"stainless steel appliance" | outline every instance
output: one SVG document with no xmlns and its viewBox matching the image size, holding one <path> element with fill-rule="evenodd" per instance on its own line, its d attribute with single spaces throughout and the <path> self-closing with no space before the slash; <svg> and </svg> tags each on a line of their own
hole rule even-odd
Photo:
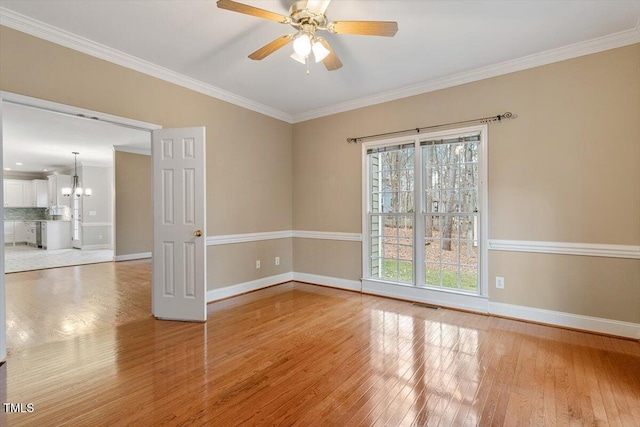
<svg viewBox="0 0 640 427">
<path fill-rule="evenodd" d="M 42 248 L 42 231 L 41 226 L 42 228 L 42 223 L 41 221 L 37 221 L 35 222 L 36 242 L 36 247 L 41 248 Z"/>
</svg>

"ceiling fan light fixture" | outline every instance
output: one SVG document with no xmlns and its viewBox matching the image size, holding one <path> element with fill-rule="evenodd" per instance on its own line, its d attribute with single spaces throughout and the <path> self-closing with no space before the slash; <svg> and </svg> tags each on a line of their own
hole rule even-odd
<svg viewBox="0 0 640 427">
<path fill-rule="evenodd" d="M 315 62 L 317 63 L 325 59 L 330 52 L 321 42 L 319 38 L 318 40 L 317 40 L 313 43 L 312 48 L 314 54 Z"/>
<path fill-rule="evenodd" d="M 294 51 L 298 56 L 305 57 L 309 55 L 312 49 L 311 40 L 310 36 L 306 33 L 300 33 L 295 39 L 293 43 L 293 47 Z"/>
<path fill-rule="evenodd" d="M 294 52 L 290 57 L 298 62 L 299 62 L 304 65 L 306 65 L 306 57 L 301 56 Z"/>
</svg>

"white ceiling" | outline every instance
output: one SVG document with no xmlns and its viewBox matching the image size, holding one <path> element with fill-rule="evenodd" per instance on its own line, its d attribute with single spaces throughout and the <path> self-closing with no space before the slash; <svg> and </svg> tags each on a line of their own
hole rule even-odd
<svg viewBox="0 0 640 427">
<path fill-rule="evenodd" d="M 291 46 L 285 47 L 262 61 L 251 61 L 247 55 L 281 35 L 294 32 L 290 26 L 217 8 L 215 1 L 151 0 L 114 1 L 110 0 L 1 0 L 5 12 L 21 14 L 103 45 L 93 49 L 103 52 L 105 46 L 188 77 L 229 95 L 283 114 L 293 122 L 311 112 L 326 111 L 327 115 L 334 106 L 364 99 L 383 99 L 379 95 L 430 82 L 575 44 L 629 31 L 639 41 L 640 0 L 615 1 L 451 1 L 359 1 L 333 0 L 327 11 L 328 20 L 389 20 L 398 22 L 399 30 L 394 38 L 327 34 L 327 38 L 345 66 L 330 73 L 320 64 L 312 64 L 310 76 L 305 75 L 304 66 L 290 59 Z M 242 0 L 247 4 L 285 14 L 292 0 Z"/>
<path fill-rule="evenodd" d="M 3 166 L 14 172 L 42 172 L 46 169 L 53 171 L 73 166 L 74 162 L 73 152 L 79 152 L 77 163 L 94 166 L 108 166 L 112 164 L 114 146 L 130 151 L 148 152 L 150 148 L 150 133 L 102 122 L 51 112 L 45 110 L 8 103 L 3 103 L 2 108 L 3 130 Z"/>
</svg>

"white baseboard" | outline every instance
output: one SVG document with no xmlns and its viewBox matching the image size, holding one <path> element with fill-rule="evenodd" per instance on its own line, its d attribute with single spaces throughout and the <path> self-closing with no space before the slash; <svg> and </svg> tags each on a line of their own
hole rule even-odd
<svg viewBox="0 0 640 427">
<path fill-rule="evenodd" d="M 81 250 L 92 250 L 107 249 L 111 250 L 112 249 L 112 245 L 110 244 L 98 244 L 94 245 L 83 245 L 81 248 Z"/>
<path fill-rule="evenodd" d="M 488 300 L 486 297 L 456 293 L 412 286 L 387 283 L 373 280 L 364 279 L 362 282 L 362 292 L 368 294 L 383 296 L 447 307 L 488 314 Z"/>
<path fill-rule="evenodd" d="M 152 257 L 152 252 L 146 252 L 144 253 L 131 254 L 121 255 L 116 255 L 114 258 L 115 261 L 125 261 L 150 258 Z"/>
<path fill-rule="evenodd" d="M 489 302 L 489 312 L 496 315 L 542 323 L 554 326 L 558 326 L 631 338 L 636 339 L 640 339 L 640 324 L 587 316 L 576 314 L 554 311 L 543 309 L 502 303 L 494 302 Z"/>
<path fill-rule="evenodd" d="M 297 281 L 375 295 L 425 303 L 487 314 L 492 314 L 516 319 L 536 322 L 555 326 L 564 327 L 636 339 L 640 339 L 640 324 L 633 323 L 523 306 L 488 301 L 485 297 L 448 292 L 402 285 L 398 285 L 368 280 L 359 281 L 297 272 L 289 272 L 252 281 L 217 289 L 207 291 L 207 302 L 215 301 L 289 281 Z"/>
<path fill-rule="evenodd" d="M 314 284 L 360 292 L 361 290 L 361 282 L 357 281 L 339 278 L 318 275 L 293 272 L 293 280 Z"/>
<path fill-rule="evenodd" d="M 222 288 L 209 290 L 207 292 L 207 302 L 211 302 L 231 297 L 263 288 L 293 280 L 293 273 L 289 272 L 278 275 L 263 278 L 230 286 Z"/>
</svg>

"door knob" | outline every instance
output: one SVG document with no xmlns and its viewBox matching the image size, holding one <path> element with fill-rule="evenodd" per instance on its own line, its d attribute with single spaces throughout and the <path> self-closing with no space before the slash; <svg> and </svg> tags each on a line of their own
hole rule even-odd
<svg viewBox="0 0 640 427">
<path fill-rule="evenodd" d="M 197 230 L 193 233 L 195 237 L 200 237 L 202 236 L 202 232 L 201 230 Z"/>
</svg>

